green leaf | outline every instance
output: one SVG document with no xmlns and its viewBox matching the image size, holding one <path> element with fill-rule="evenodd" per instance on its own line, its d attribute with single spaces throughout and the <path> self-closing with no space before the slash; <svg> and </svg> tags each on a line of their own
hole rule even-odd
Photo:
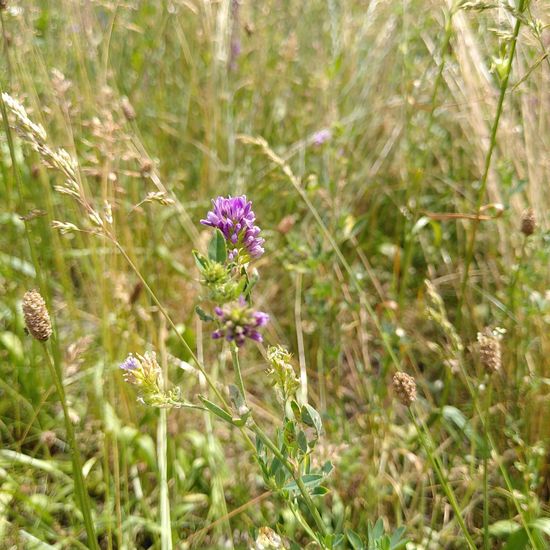
<svg viewBox="0 0 550 550">
<path fill-rule="evenodd" d="M 325 477 L 329 475 L 332 471 L 334 467 L 332 462 L 329 460 L 327 461 L 326 461 L 322 467 L 322 471 Z"/>
<path fill-rule="evenodd" d="M 396 550 L 399 548 L 404 547 L 407 541 L 405 539 L 401 540 L 404 534 L 406 529 L 404 525 L 395 530 L 390 540 L 390 544 L 391 550 Z"/>
<path fill-rule="evenodd" d="M 455 407 L 451 406 L 444 406 L 442 409 L 442 416 L 445 421 L 453 424 L 462 431 L 469 441 L 475 443 L 476 447 L 479 448 L 481 453 L 487 452 L 487 446 L 485 440 L 479 436 L 473 428 L 471 424 L 461 411 Z M 450 427 L 447 423 L 447 427 L 450 428 Z"/>
<path fill-rule="evenodd" d="M 533 521 L 530 525 L 532 527 L 540 531 L 541 531 L 547 535 L 550 536 L 550 518 L 537 518 L 537 519 Z"/>
<path fill-rule="evenodd" d="M 199 271 L 204 272 L 208 264 L 208 260 L 201 254 L 197 251 L 193 249 L 192 253 L 196 264 Z"/>
<path fill-rule="evenodd" d="M 308 445 L 307 438 L 305 434 L 301 429 L 298 433 L 297 438 L 297 442 L 300 449 L 304 454 L 307 453 L 308 449 Z"/>
<path fill-rule="evenodd" d="M 324 476 L 320 474 L 307 474 L 302 476 L 302 481 L 307 488 L 313 488 L 320 484 Z M 290 491 L 297 491 L 298 487 L 295 481 L 292 481 L 285 486 L 284 489 Z"/>
<path fill-rule="evenodd" d="M 352 530 L 348 529 L 347 531 L 346 529 L 346 536 L 347 538 L 354 550 L 364 550 L 365 546 L 360 536 Z"/>
<path fill-rule="evenodd" d="M 230 414 L 225 411 L 215 404 L 204 397 L 199 395 L 199 398 L 206 408 L 215 415 L 229 423 L 234 424 L 233 419 Z"/>
<path fill-rule="evenodd" d="M 215 318 L 205 312 L 200 306 L 195 306 L 195 310 L 198 316 L 202 321 L 206 322 L 213 321 L 214 319 Z"/>
<path fill-rule="evenodd" d="M 227 261 L 227 251 L 225 238 L 219 229 L 216 229 L 215 233 L 210 242 L 208 248 L 208 253 L 209 259 L 223 264 Z"/>
<path fill-rule="evenodd" d="M 306 403 L 302 408 L 301 412 L 301 416 L 302 420 L 305 424 L 309 426 L 314 427 L 318 435 L 321 435 L 323 429 L 321 416 L 319 414 L 312 406 Z"/>
<path fill-rule="evenodd" d="M 489 526 L 489 534 L 495 537 L 500 538 L 505 538 L 507 537 L 519 529 L 520 529 L 520 525 L 512 520 L 501 520 L 496 522 Z"/>
<path fill-rule="evenodd" d="M 527 547 L 529 542 L 527 532 L 523 529 L 519 529 L 511 535 L 508 539 L 506 544 L 502 550 L 523 550 Z"/>
<path fill-rule="evenodd" d="M 242 394 L 240 390 L 236 385 L 230 384 L 229 387 L 229 391 L 231 400 L 236 410 L 239 411 L 242 407 L 246 407 L 246 403 Z"/>
<path fill-rule="evenodd" d="M 22 361 L 23 357 L 23 347 L 20 340 L 14 333 L 7 331 L 0 333 L 0 342 L 10 353 L 13 359 L 18 362 Z"/>
<path fill-rule="evenodd" d="M 322 496 L 326 495 L 329 491 L 330 490 L 326 487 L 322 486 L 316 486 L 311 493 L 314 496 Z"/>
</svg>

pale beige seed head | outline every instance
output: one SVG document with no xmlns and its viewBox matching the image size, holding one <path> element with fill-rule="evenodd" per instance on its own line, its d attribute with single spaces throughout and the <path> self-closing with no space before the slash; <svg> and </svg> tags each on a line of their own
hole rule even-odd
<svg viewBox="0 0 550 550">
<path fill-rule="evenodd" d="M 127 120 L 130 121 L 135 120 L 136 116 L 136 113 L 134 108 L 127 97 L 123 97 L 121 101 L 121 107 L 124 115 Z"/>
<path fill-rule="evenodd" d="M 403 405 L 410 407 L 417 397 L 416 384 L 414 378 L 403 372 L 398 372 L 394 374 L 392 383 L 394 391 Z"/>
<path fill-rule="evenodd" d="M 528 208 L 523 212 L 521 220 L 521 232 L 526 236 L 530 236 L 535 232 L 536 226 L 536 219 L 534 211 L 532 208 Z"/>
<path fill-rule="evenodd" d="M 22 307 L 26 326 L 30 334 L 36 339 L 42 341 L 48 340 L 52 333 L 52 328 L 49 314 L 44 299 L 37 290 L 30 290 L 25 293 L 22 303 Z"/>
<path fill-rule="evenodd" d="M 477 340 L 478 338 L 479 348 L 480 360 L 484 368 L 485 368 L 490 372 L 498 372 L 501 368 L 502 364 L 500 340 L 490 329 L 486 328 L 483 332 L 478 333 Z"/>
</svg>

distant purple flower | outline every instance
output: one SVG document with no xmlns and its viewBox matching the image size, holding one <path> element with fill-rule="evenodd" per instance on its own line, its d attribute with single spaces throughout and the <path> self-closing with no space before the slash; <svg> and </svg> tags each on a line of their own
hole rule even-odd
<svg viewBox="0 0 550 550">
<path fill-rule="evenodd" d="M 224 308 L 216 307 L 214 311 L 219 318 L 220 328 L 212 333 L 212 338 L 217 339 L 224 338 L 228 341 L 234 341 L 238 347 L 243 346 L 247 338 L 259 342 L 263 342 L 263 337 L 257 329 L 267 324 L 269 320 L 269 316 L 265 313 L 260 311 L 253 311 L 248 305 L 242 296 L 238 302 L 222 307 Z"/>
<path fill-rule="evenodd" d="M 260 228 L 254 224 L 256 218 L 252 208 L 252 202 L 247 200 L 245 195 L 237 197 L 219 197 L 212 201 L 213 209 L 208 212 L 206 219 L 201 219 L 201 224 L 220 229 L 230 248 L 230 252 L 229 256 L 232 261 L 238 253 L 238 250 L 244 248 L 252 258 L 259 258 L 264 252 L 262 245 L 265 240 L 259 236 Z"/>
<path fill-rule="evenodd" d="M 330 129 L 326 128 L 325 128 L 313 134 L 312 141 L 313 145 L 319 146 L 323 144 L 332 138 L 332 133 Z"/>
</svg>

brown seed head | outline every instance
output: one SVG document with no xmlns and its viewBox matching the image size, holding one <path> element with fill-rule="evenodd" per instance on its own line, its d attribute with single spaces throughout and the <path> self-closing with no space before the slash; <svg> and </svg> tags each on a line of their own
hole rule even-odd
<svg viewBox="0 0 550 550">
<path fill-rule="evenodd" d="M 533 234 L 536 228 L 536 219 L 534 211 L 532 208 L 528 208 L 523 212 L 521 222 L 521 231 L 525 236 L 529 236 Z"/>
<path fill-rule="evenodd" d="M 501 368 L 502 364 L 500 340 L 488 327 L 482 332 L 478 333 L 477 340 L 478 338 L 480 359 L 483 366 L 490 372 L 498 372 Z"/>
<path fill-rule="evenodd" d="M 393 389 L 402 404 L 408 407 L 415 401 L 417 396 L 415 379 L 404 372 L 396 372 L 393 377 Z"/>
<path fill-rule="evenodd" d="M 38 291 L 31 290 L 26 292 L 23 298 L 22 307 L 26 326 L 30 334 L 36 339 L 41 341 L 45 341 L 52 335 L 52 328 L 49 314 L 47 310 L 45 301 Z"/>
</svg>

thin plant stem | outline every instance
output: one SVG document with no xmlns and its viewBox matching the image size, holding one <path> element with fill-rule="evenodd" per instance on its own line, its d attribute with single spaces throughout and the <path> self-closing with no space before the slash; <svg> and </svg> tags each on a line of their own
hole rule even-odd
<svg viewBox="0 0 550 550">
<path fill-rule="evenodd" d="M 485 446 L 482 465 L 483 469 L 483 536 L 484 550 L 489 550 L 489 495 L 488 472 L 488 454 L 489 444 L 487 436 L 488 432 L 490 419 L 489 414 L 489 410 L 492 394 L 492 381 L 490 378 L 488 385 L 484 411 L 485 417 L 485 428 L 484 432 L 485 440 Z"/>
<path fill-rule="evenodd" d="M 271 451 L 292 476 L 303 498 L 305 503 L 315 522 L 321 534 L 325 537 L 328 533 L 327 528 L 312 498 L 300 476 L 292 465 L 288 460 L 280 451 L 263 430 L 253 420 L 250 426 L 252 430 L 259 438 Z"/>
<path fill-rule="evenodd" d="M 463 379 L 465 385 L 471 397 L 474 410 L 481 422 L 482 428 L 491 449 L 511 498 L 517 511 L 524 529 L 528 537 L 530 542 L 534 549 L 539 548 L 535 540 L 528 522 L 525 516 L 525 512 L 518 501 L 514 487 L 507 471 L 503 464 L 498 452 L 497 447 L 492 437 L 490 430 L 485 421 L 485 417 L 481 408 L 475 391 L 469 379 L 464 365 L 462 359 L 458 362 L 460 367 L 459 371 Z"/>
<path fill-rule="evenodd" d="M 483 201 L 485 197 L 487 184 L 493 153 L 496 146 L 498 129 L 500 120 L 503 110 L 504 101 L 510 77 L 512 65 L 515 54 L 517 41 L 521 24 L 521 18 L 517 16 L 510 45 L 510 51 L 501 84 L 497 108 L 491 130 L 489 148 L 486 156 L 477 199 L 476 209 L 477 215 L 474 220 L 466 253 L 464 267 L 464 271 L 462 279 L 457 314 L 457 323 L 460 328 L 463 317 L 463 309 L 469 274 L 469 270 L 473 257 L 473 253 L 479 220 L 479 216 Z M 527 0 L 519 0 L 518 12 L 522 13 L 525 8 Z"/>
<path fill-rule="evenodd" d="M 157 449 L 159 465 L 160 483 L 160 512 L 161 534 L 161 550 L 172 550 L 172 539 L 170 515 L 170 507 L 168 489 L 167 469 L 168 465 L 167 458 L 167 409 L 161 408 L 159 412 L 159 417 L 157 433 Z"/>
<path fill-rule="evenodd" d="M 244 383 L 241 370 L 238 353 L 238 349 L 235 343 L 231 343 L 231 352 L 232 358 L 235 374 L 235 378 L 236 384 L 240 391 L 245 404 L 246 404 L 246 397 Z"/>
<path fill-rule="evenodd" d="M 55 359 L 53 354 L 50 349 L 49 344 L 45 343 L 43 346 L 49 369 L 54 382 L 63 411 L 66 433 L 71 453 L 76 497 L 82 514 L 88 541 L 88 547 L 93 550 L 99 550 L 91 512 L 91 506 L 82 471 L 82 462 L 69 412 L 65 393 L 61 376 L 61 370 Z"/>
<path fill-rule="evenodd" d="M 430 462 L 440 482 L 444 492 L 455 514 L 458 524 L 468 545 L 471 550 L 476 550 L 476 546 L 467 528 L 453 491 L 448 482 L 438 458 L 433 449 L 433 443 L 427 427 L 419 424 L 413 411 L 409 407 L 409 414 L 419 436 L 420 443 L 423 447 Z M 427 440 L 431 440 L 429 444 Z"/>
<path fill-rule="evenodd" d="M 167 408 L 161 408 L 159 412 L 159 418 L 157 428 L 157 451 L 159 467 L 160 503 L 161 550 L 172 550 L 173 545 L 171 525 L 170 506 L 168 483 L 168 458 L 167 435 Z M 160 318 L 160 334 L 159 341 L 161 356 L 162 375 L 160 378 L 161 390 L 165 389 L 167 377 L 167 366 L 165 342 L 166 336 L 166 326 L 164 318 Z"/>
</svg>

